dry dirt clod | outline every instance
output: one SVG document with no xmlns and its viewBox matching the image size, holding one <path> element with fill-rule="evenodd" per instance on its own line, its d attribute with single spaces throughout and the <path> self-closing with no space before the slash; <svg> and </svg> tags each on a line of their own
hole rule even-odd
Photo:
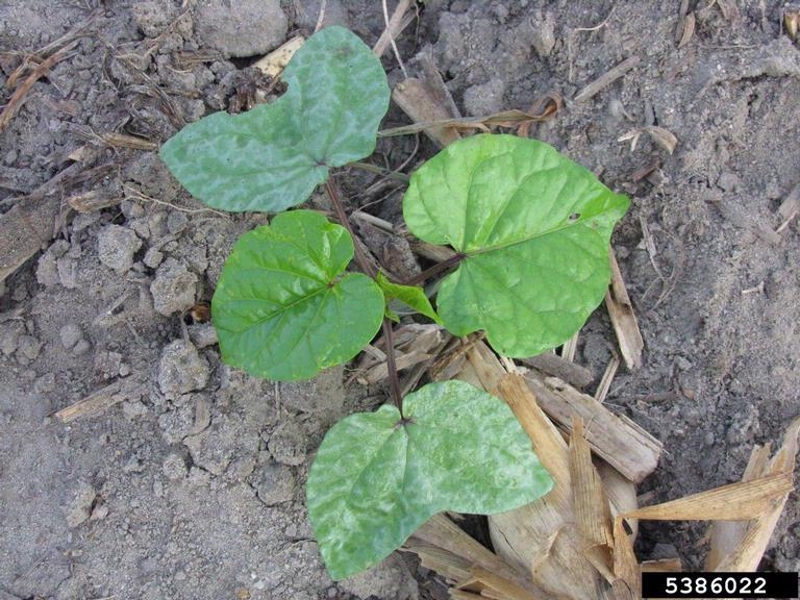
<svg viewBox="0 0 800 600">
<path fill-rule="evenodd" d="M 153 297 L 153 306 L 156 311 L 165 316 L 186 311 L 194 304 L 196 296 L 197 276 L 188 270 L 185 264 L 171 257 L 163 262 L 157 269 L 155 279 L 151 285 L 150 290 Z"/>
<path fill-rule="evenodd" d="M 133 230 L 117 225 L 110 224 L 102 228 L 98 234 L 98 257 L 101 263 L 114 270 L 121 275 L 126 273 L 132 267 L 134 254 L 141 248 L 142 242 Z"/>
<path fill-rule="evenodd" d="M 67 524 L 70 528 L 75 528 L 89 519 L 92 513 L 92 507 L 97 496 L 97 492 L 95 488 L 85 481 L 81 481 L 72 499 L 65 509 Z"/>
<path fill-rule="evenodd" d="M 196 33 L 202 45 L 218 50 L 226 57 L 247 57 L 265 54 L 279 45 L 285 38 L 288 26 L 287 20 L 277 0 L 207 0 L 200 5 L 196 20 Z"/>
<path fill-rule="evenodd" d="M 294 496 L 296 488 L 294 474 L 290 468 L 273 461 L 269 461 L 256 467 L 249 479 L 249 483 L 255 490 L 259 499 L 267 506 L 273 506 L 291 501 Z"/>
<path fill-rule="evenodd" d="M 209 367 L 207 362 L 190 342 L 182 340 L 175 340 L 165 347 L 162 353 L 159 365 L 158 382 L 161 391 L 167 398 L 171 398 L 194 391 L 202 389 L 208 381 L 209 375 Z"/>
</svg>

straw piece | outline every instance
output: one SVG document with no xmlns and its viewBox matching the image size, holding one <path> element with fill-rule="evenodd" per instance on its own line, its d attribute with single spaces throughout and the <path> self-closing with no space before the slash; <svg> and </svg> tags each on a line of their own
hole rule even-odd
<svg viewBox="0 0 800 600">
<path fill-rule="evenodd" d="M 456 589 L 465 592 L 473 592 L 477 593 L 479 598 L 495 598 L 499 600 L 538 600 L 540 596 L 532 594 L 530 591 L 498 575 L 480 567 L 474 567 L 470 578 L 458 584 Z"/>
<path fill-rule="evenodd" d="M 107 409 L 125 399 L 125 395 L 119 393 L 122 387 L 120 382 L 115 382 L 71 405 L 56 412 L 54 416 L 63 423 L 68 423 L 82 417 L 89 417 L 99 415 Z"/>
<path fill-rule="evenodd" d="M 656 468 L 663 446 L 660 442 L 628 418 L 616 415 L 587 395 L 580 392 L 557 378 L 542 378 L 532 371 L 526 377 L 528 385 L 536 397 L 541 407 L 548 416 L 563 427 L 570 428 L 573 415 L 579 415 L 587 425 L 587 439 L 593 451 L 633 482 L 639 482 Z"/>
<path fill-rule="evenodd" d="M 414 533 L 410 540 L 412 548 L 418 546 L 420 542 L 439 548 L 468 561 L 470 565 L 477 565 L 517 583 L 522 586 L 526 585 L 525 579 L 508 564 L 495 554 L 483 546 L 462 530 L 443 514 L 438 514 L 430 519 Z"/>
<path fill-rule="evenodd" d="M 591 98 L 618 79 L 626 74 L 630 70 L 636 66 L 640 61 L 639 56 L 632 56 L 617 65 L 584 87 L 574 98 L 574 102 L 582 102 Z"/>
<path fill-rule="evenodd" d="M 605 298 L 606 305 L 616 333 L 621 354 L 628 370 L 638 369 L 642 363 L 642 354 L 644 346 L 643 338 L 614 253 L 613 249 L 609 249 L 609 259 L 612 275 L 611 284 Z"/>
<path fill-rule="evenodd" d="M 586 387 L 594 381 L 594 376 L 588 368 L 567 360 L 551 352 L 532 357 L 520 359 L 522 363 L 535 368 L 549 375 L 557 377 L 579 389 Z"/>
<path fill-rule="evenodd" d="M 576 416 L 573 420 L 569 449 L 569 462 L 572 481 L 573 507 L 579 532 L 586 542 L 592 546 L 602 546 L 609 547 L 613 546 L 611 516 L 607 500 L 603 492 L 601 481 L 592 461 L 590 448 L 584 437 L 584 427 L 581 418 Z"/>
<path fill-rule="evenodd" d="M 392 100 L 416 123 L 423 123 L 449 119 L 457 117 L 448 113 L 446 106 L 437 101 L 436 93 L 431 90 L 428 82 L 414 78 L 408 78 L 396 86 L 392 93 Z M 461 138 L 457 130 L 451 127 L 441 126 L 437 126 L 424 129 L 425 134 L 440 147 L 442 148 Z"/>
<path fill-rule="evenodd" d="M 258 69 L 263 73 L 273 79 L 277 79 L 283 71 L 295 53 L 301 48 L 305 41 L 305 37 L 297 35 L 289 40 L 276 49 L 255 62 L 252 66 Z"/>
<path fill-rule="evenodd" d="M 763 477 L 749 482 L 738 482 L 675 500 L 625 513 L 623 517 L 627 518 L 632 517 L 649 520 L 747 520 L 771 510 L 775 502 L 793 490 L 792 473 L 781 472 Z"/>
</svg>

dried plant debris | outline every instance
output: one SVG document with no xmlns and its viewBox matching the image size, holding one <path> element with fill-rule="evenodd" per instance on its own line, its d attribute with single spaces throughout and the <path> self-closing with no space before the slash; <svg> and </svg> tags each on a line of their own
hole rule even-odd
<svg viewBox="0 0 800 600">
<path fill-rule="evenodd" d="M 675 150 L 678 144 L 678 140 L 676 136 L 666 128 L 655 126 L 645 126 L 629 131 L 618 138 L 618 142 L 631 141 L 631 152 L 635 151 L 640 137 L 643 133 L 649 135 L 651 139 L 671 155 Z"/>
<path fill-rule="evenodd" d="M 791 4 L 785 6 L 782 11 L 783 15 L 782 25 L 787 35 L 795 42 L 798 38 L 798 31 L 800 31 L 800 4 Z"/>
</svg>

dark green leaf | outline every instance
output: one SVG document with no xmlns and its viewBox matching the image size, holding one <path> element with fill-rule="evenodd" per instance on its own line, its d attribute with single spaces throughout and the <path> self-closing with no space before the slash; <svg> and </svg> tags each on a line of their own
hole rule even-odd
<svg viewBox="0 0 800 600">
<path fill-rule="evenodd" d="M 405 421 L 394 406 L 384 406 L 374 413 L 358 413 L 341 420 L 325 436 L 310 471 L 307 486 L 309 517 L 327 567 L 334 580 L 342 579 L 376 564 L 399 546 L 421 525 L 434 514 L 447 510 L 466 513 L 492 513 L 510 510 L 539 498 L 550 490 L 553 482 L 531 450 L 531 442 L 510 410 L 502 401 L 464 382 L 448 381 L 428 385 L 404 399 Z"/>
<path fill-rule="evenodd" d="M 263 226 L 241 236 L 226 262 L 213 298 L 212 313 L 224 361 L 257 376 L 278 380 L 294 380 L 312 377 L 323 368 L 349 361 L 373 338 L 381 324 L 384 304 L 383 294 L 373 280 L 360 273 L 343 273 L 353 256 L 352 240 L 344 228 L 313 212 L 299 210 L 277 215 L 269 226 Z"/>
<path fill-rule="evenodd" d="M 214 114 L 186 127 L 162 146 L 161 156 L 178 180 L 197 198 L 212 207 L 232 211 L 279 211 L 304 202 L 317 185 L 327 180 L 329 169 L 369 156 L 374 149 L 378 126 L 388 107 L 389 88 L 380 62 L 362 41 L 342 27 L 328 27 L 313 35 L 294 56 L 282 75 L 289 88 L 284 95 L 270 104 L 261 105 L 241 115 L 231 116 L 223 112 Z"/>
<path fill-rule="evenodd" d="M 610 276 L 608 249 L 612 229 L 628 208 L 628 198 L 615 194 L 599 182 L 593 174 L 542 142 L 506 135 L 484 134 L 458 141 L 427 162 L 413 175 L 404 200 L 404 216 L 409 229 L 418 237 L 430 243 L 447 244 L 467 255 L 457 270 L 443 281 L 437 297 L 438 311 L 448 329 L 459 337 L 483 328 L 491 345 L 506 356 L 520 357 L 534 355 L 560 344 L 577 332 L 604 297 Z"/>
</svg>

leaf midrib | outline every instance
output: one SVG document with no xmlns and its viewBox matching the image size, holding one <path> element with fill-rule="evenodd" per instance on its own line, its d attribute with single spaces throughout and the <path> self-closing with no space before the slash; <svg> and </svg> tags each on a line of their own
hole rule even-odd
<svg viewBox="0 0 800 600">
<path fill-rule="evenodd" d="M 545 237 L 573 227 L 583 226 L 588 222 L 588 218 L 586 221 L 577 221 L 573 223 L 567 223 L 561 226 L 527 236 L 521 239 L 511 241 L 483 247 L 475 250 L 468 251 L 464 250 L 459 250 L 466 254 L 467 258 L 478 255 L 499 250 L 503 250 L 511 247 L 529 242 L 536 239 Z M 589 227 L 593 232 L 595 228 Z"/>
</svg>

